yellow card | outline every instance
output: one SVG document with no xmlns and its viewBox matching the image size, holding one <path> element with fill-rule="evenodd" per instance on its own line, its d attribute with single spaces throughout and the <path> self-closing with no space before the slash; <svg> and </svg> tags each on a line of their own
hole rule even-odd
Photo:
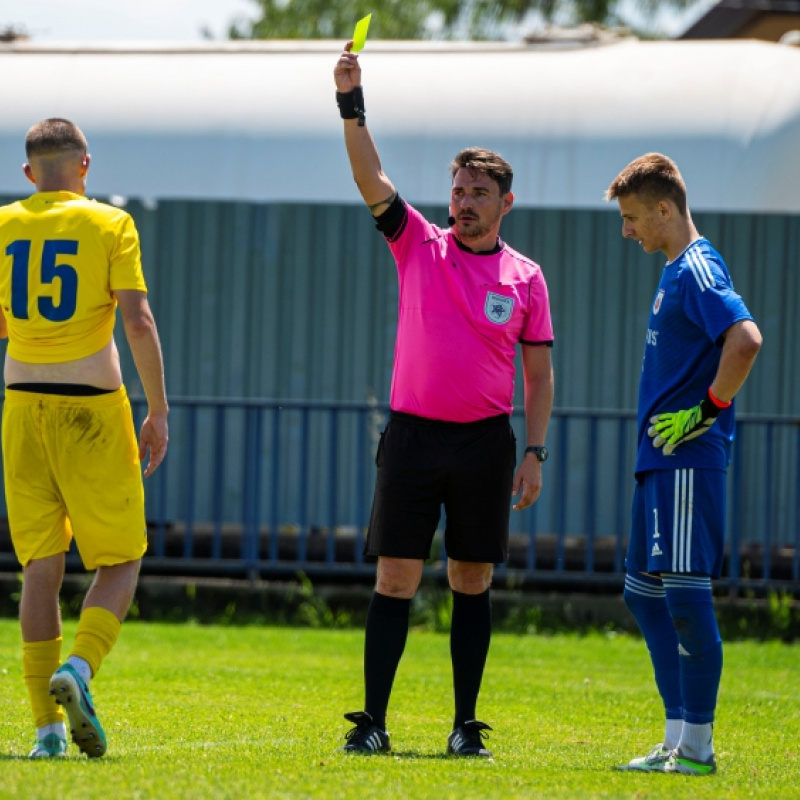
<svg viewBox="0 0 800 800">
<path fill-rule="evenodd" d="M 365 44 L 368 30 L 371 18 L 371 14 L 369 14 L 357 22 L 353 36 L 353 45 L 350 52 L 358 52 L 362 50 Z"/>
</svg>

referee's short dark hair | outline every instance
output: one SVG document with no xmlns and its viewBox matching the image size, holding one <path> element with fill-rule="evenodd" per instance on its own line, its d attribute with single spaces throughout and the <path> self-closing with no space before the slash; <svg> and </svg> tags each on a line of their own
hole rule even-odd
<svg viewBox="0 0 800 800">
<path fill-rule="evenodd" d="M 609 200 L 630 195 L 636 195 L 646 202 L 654 204 L 663 199 L 671 200 L 677 207 L 682 216 L 687 216 L 687 192 L 685 183 L 675 162 L 666 156 L 659 153 L 647 153 L 628 164 L 613 181 L 606 192 L 605 199 Z"/>
<path fill-rule="evenodd" d="M 509 163 L 498 154 L 488 149 L 477 147 L 469 147 L 458 153 L 450 166 L 451 175 L 453 179 L 460 168 L 473 170 L 487 175 L 498 184 L 501 196 L 511 191 L 513 176 L 513 171 Z"/>
</svg>

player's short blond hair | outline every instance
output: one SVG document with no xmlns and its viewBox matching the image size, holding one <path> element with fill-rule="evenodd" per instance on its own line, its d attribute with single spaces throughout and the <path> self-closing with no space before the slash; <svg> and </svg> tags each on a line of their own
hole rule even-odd
<svg viewBox="0 0 800 800">
<path fill-rule="evenodd" d="M 78 126 L 68 120 L 60 118 L 49 118 L 37 123 L 30 128 L 26 135 L 25 144 L 26 155 L 28 160 L 41 156 L 49 156 L 72 152 L 82 155 L 86 154 L 88 146 L 86 138 Z"/>
<path fill-rule="evenodd" d="M 663 199 L 672 201 L 683 216 L 687 216 L 687 192 L 685 183 L 675 162 L 663 154 L 657 153 L 648 153 L 632 161 L 618 174 L 605 193 L 605 200 L 610 200 L 631 195 L 636 195 L 646 202 L 654 204 Z"/>
<path fill-rule="evenodd" d="M 460 168 L 472 170 L 485 174 L 497 183 L 501 195 L 508 193 L 511 189 L 513 178 L 513 171 L 509 163 L 498 154 L 488 149 L 477 147 L 469 147 L 458 153 L 450 166 L 451 175 L 453 179 Z"/>
</svg>

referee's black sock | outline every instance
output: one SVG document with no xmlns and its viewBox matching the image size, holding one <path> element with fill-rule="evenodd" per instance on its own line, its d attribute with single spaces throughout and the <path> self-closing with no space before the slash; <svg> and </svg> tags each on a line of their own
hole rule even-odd
<svg viewBox="0 0 800 800">
<path fill-rule="evenodd" d="M 478 595 L 471 595 L 453 591 L 453 605 L 450 640 L 455 700 L 454 730 L 465 722 L 476 718 L 476 706 L 491 637 L 491 614 L 490 589 Z"/>
<path fill-rule="evenodd" d="M 364 666 L 365 688 L 365 711 L 371 715 L 375 725 L 385 731 L 386 727 L 385 720 L 394 678 L 407 640 L 411 600 L 386 596 L 375 592 L 372 597 L 367 616 L 365 634 Z"/>
</svg>

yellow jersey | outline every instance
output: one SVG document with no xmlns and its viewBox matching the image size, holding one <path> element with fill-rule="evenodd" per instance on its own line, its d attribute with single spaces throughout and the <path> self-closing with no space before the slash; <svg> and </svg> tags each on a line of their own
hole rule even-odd
<svg viewBox="0 0 800 800">
<path fill-rule="evenodd" d="M 13 359 L 29 363 L 58 363 L 76 360 L 93 354 L 105 347 L 112 338 L 117 304 L 114 292 L 118 290 L 147 291 L 141 265 L 139 238 L 133 219 L 127 212 L 68 191 L 36 192 L 26 199 L 0 207 L 0 302 L 6 318 L 9 338 L 8 353 Z"/>
</svg>

